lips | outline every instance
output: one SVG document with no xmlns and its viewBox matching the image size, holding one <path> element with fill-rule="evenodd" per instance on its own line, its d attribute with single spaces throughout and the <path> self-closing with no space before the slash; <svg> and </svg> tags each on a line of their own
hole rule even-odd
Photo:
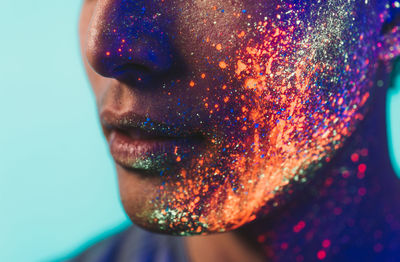
<svg viewBox="0 0 400 262">
<path fill-rule="evenodd" d="M 153 174 L 164 174 L 166 171 L 174 169 L 183 165 L 192 159 L 195 155 L 199 154 L 204 146 L 205 140 L 203 136 L 193 131 L 185 130 L 160 123 L 153 122 L 148 118 L 141 117 L 132 113 L 121 115 L 117 115 L 109 111 L 106 111 L 101 114 L 101 119 L 105 134 L 109 144 L 111 154 L 116 163 L 129 170 L 142 171 Z"/>
</svg>

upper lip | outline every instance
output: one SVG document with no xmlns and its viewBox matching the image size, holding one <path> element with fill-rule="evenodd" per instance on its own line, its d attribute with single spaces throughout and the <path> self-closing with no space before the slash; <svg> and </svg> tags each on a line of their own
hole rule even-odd
<svg viewBox="0 0 400 262">
<path fill-rule="evenodd" d="M 112 130 L 117 130 L 126 134 L 133 138 L 138 139 L 168 139 L 191 138 L 204 138 L 204 135 L 197 131 L 193 130 L 185 129 L 160 122 L 153 121 L 151 118 L 139 115 L 133 112 L 128 112 L 121 114 L 117 114 L 109 110 L 101 111 L 100 118 L 107 140 Z"/>
</svg>

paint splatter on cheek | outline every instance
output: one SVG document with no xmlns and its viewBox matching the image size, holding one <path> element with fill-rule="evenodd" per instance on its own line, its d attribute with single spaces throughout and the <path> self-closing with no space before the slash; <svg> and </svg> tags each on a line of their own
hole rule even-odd
<svg viewBox="0 0 400 262">
<path fill-rule="evenodd" d="M 209 148 L 179 170 L 174 179 L 166 179 L 157 190 L 157 197 L 148 203 L 147 208 L 143 213 L 159 229 L 177 234 L 198 234 L 210 232 L 231 230 L 257 218 L 264 210 L 270 210 L 282 204 L 277 197 L 292 190 L 294 185 L 305 184 L 322 163 L 330 159 L 363 118 L 373 82 L 378 59 L 378 46 L 376 42 L 379 25 L 357 15 L 359 9 L 372 10 L 369 2 L 349 1 L 331 1 L 320 3 L 294 3 L 295 1 L 274 1 L 272 16 L 253 15 L 244 6 L 235 12 L 226 12 L 230 20 L 240 19 L 241 25 L 227 36 L 240 46 L 231 49 L 227 41 L 219 41 L 214 37 L 203 33 L 202 46 L 219 54 L 207 59 L 208 67 L 225 77 L 212 79 L 211 92 L 203 97 L 203 109 L 208 115 L 208 123 L 215 132 L 211 136 Z M 198 78 L 188 81 L 188 88 L 197 88 L 199 82 L 212 78 L 215 73 L 211 69 L 196 73 Z M 176 162 L 181 162 L 186 157 L 176 148 Z M 225 13 L 225 9 L 210 7 L 207 12 Z"/>
</svg>

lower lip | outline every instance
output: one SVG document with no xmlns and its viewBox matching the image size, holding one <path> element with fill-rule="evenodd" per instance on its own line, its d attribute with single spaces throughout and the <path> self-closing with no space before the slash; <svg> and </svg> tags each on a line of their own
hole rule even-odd
<svg viewBox="0 0 400 262">
<path fill-rule="evenodd" d="M 193 158 L 194 153 L 198 152 L 201 142 L 197 139 L 185 138 L 163 139 L 134 139 L 119 131 L 113 130 L 110 135 L 109 143 L 111 154 L 116 162 L 120 165 L 126 168 L 136 170 L 140 170 L 152 172 L 162 173 L 170 168 L 187 161 Z"/>
</svg>

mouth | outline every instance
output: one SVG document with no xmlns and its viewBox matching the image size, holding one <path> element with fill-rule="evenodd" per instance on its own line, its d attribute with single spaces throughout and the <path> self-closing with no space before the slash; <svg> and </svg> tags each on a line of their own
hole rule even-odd
<svg viewBox="0 0 400 262">
<path fill-rule="evenodd" d="M 205 136 L 198 132 L 189 130 L 185 130 L 161 123 L 154 122 L 149 119 L 131 113 L 122 115 L 116 115 L 108 111 L 100 114 L 103 129 L 109 145 L 111 154 L 116 163 L 129 171 L 133 171 L 149 175 L 163 175 L 182 166 L 191 160 L 203 150 L 206 142 Z"/>
</svg>

